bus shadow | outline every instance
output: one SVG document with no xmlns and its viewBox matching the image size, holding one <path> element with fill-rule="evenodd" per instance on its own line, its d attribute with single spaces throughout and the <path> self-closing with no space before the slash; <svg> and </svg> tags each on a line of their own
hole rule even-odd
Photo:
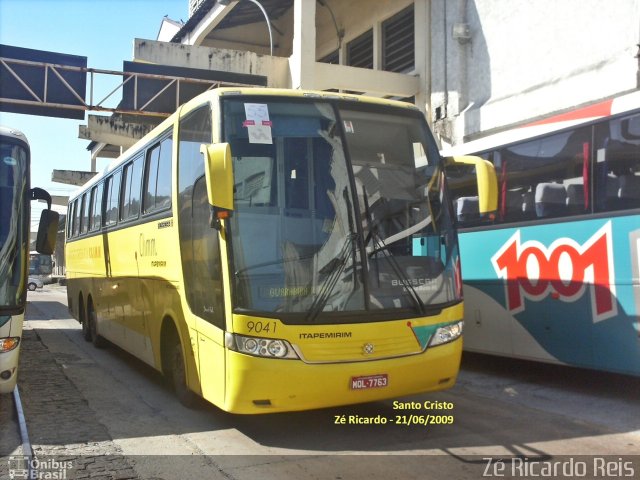
<svg viewBox="0 0 640 480">
<path fill-rule="evenodd" d="M 464 352 L 462 366 L 463 375 L 462 380 L 466 386 L 466 377 L 472 374 L 493 377 L 500 387 L 511 381 L 524 382 L 533 386 L 548 389 L 555 389 L 567 393 L 579 395 L 583 394 L 596 399 L 621 401 L 631 403 L 637 403 L 640 398 L 640 378 L 622 374 L 598 371 L 582 368 L 551 364 L 526 360 L 509 358 L 470 352 Z M 634 428 L 640 427 L 639 419 Z"/>
<path fill-rule="evenodd" d="M 525 452 L 529 455 L 539 455 L 535 449 L 520 447 L 528 444 L 635 431 L 640 428 L 640 415 L 628 413 L 633 409 L 638 411 L 637 400 L 640 396 L 640 379 L 588 371 L 575 372 L 572 368 L 492 358 L 465 358 L 460 383 L 449 391 L 426 394 L 386 401 L 309 411 L 255 415 L 231 415 L 202 400 L 196 410 L 189 412 L 178 403 L 162 376 L 141 362 L 131 361 L 130 354 L 112 346 L 111 353 L 121 358 L 165 392 L 174 408 L 184 412 L 173 433 L 187 433 L 235 429 L 267 449 L 285 449 L 294 453 L 326 452 L 441 452 L 500 446 L 515 455 Z M 565 394 L 582 396 L 595 415 L 592 423 L 558 412 L 540 410 L 538 405 L 529 404 L 525 401 L 513 402 L 512 391 L 521 388 L 523 396 L 539 395 L 540 389 L 546 382 L 550 390 L 557 389 L 550 402 L 557 403 Z M 637 401 L 621 414 L 626 418 L 626 426 L 613 430 L 610 423 L 606 428 L 601 417 L 609 402 L 620 400 Z M 469 387 L 475 382 L 479 382 L 483 376 L 492 377 L 493 383 L 485 382 L 485 390 Z M 426 404 L 451 408 L 424 409 Z M 574 403 L 566 407 L 576 408 Z"/>
<path fill-rule="evenodd" d="M 31 295 L 30 292 L 27 303 L 25 319 L 30 320 L 45 321 L 56 320 L 69 318 L 69 312 L 66 304 L 58 301 L 54 301 L 44 300 Z"/>
</svg>

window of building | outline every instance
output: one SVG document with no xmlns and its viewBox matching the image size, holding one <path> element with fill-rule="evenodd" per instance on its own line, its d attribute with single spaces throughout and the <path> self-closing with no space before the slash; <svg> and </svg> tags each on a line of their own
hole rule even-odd
<svg viewBox="0 0 640 480">
<path fill-rule="evenodd" d="M 339 52 L 336 48 L 334 51 L 319 59 L 319 62 L 323 63 L 334 64 L 339 64 Z"/>
<path fill-rule="evenodd" d="M 356 67 L 373 69 L 374 62 L 373 53 L 373 30 L 371 29 L 348 43 L 346 47 L 347 53 L 347 65 Z"/>
<path fill-rule="evenodd" d="M 415 39 L 414 16 L 414 6 L 412 5 L 382 23 L 382 69 L 387 71 L 398 72 L 402 73 L 412 71 L 415 67 Z"/>
</svg>

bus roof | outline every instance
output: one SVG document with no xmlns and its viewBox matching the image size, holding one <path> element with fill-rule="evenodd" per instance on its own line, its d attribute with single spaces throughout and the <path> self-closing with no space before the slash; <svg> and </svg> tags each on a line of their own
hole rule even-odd
<svg viewBox="0 0 640 480">
<path fill-rule="evenodd" d="M 591 104 L 555 115 L 505 131 L 501 132 L 458 145 L 446 148 L 441 152 L 443 156 L 463 155 L 482 152 L 524 140 L 531 139 L 546 134 L 587 123 L 596 120 L 624 113 L 640 107 L 640 92 L 636 91 L 631 93 Z"/>
<path fill-rule="evenodd" d="M 25 134 L 19 130 L 9 127 L 0 125 L 0 136 L 10 137 L 23 142 L 29 145 L 29 143 Z"/>
</svg>

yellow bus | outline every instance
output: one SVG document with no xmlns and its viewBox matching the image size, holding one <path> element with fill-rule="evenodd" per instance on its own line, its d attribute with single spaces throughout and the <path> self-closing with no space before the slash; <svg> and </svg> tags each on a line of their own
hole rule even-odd
<svg viewBox="0 0 640 480">
<path fill-rule="evenodd" d="M 188 102 L 70 198 L 66 236 L 68 308 L 81 323 L 84 337 L 100 347 L 110 340 L 168 376 L 180 400 L 189 406 L 198 395 L 229 413 L 260 413 L 300 410 L 365 402 L 448 388 L 456 382 L 462 347 L 462 286 L 455 218 L 438 148 L 419 109 L 406 103 L 348 95 L 287 90 L 226 88 L 207 92 Z M 495 184 L 481 185 L 481 201 L 495 197 Z M 491 166 L 483 160 L 467 158 L 481 172 Z"/>
</svg>

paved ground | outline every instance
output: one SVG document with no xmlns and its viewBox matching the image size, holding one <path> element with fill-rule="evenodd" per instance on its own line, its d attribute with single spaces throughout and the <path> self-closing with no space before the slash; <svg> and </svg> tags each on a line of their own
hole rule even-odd
<svg viewBox="0 0 640 480">
<path fill-rule="evenodd" d="M 16 420 L 16 414 L 13 396 L 9 395 L 0 395 L 0 455 L 5 455 L 12 454 L 21 455 L 22 451 L 20 435 L 18 424 Z M 0 469 L 3 467 L 0 463 Z"/>
<path fill-rule="evenodd" d="M 97 351 L 82 339 L 78 325 L 66 312 L 64 289 L 53 288 L 31 295 L 21 358 L 20 389 L 35 454 L 43 463 L 55 459 L 57 464 L 45 463 L 43 471 L 53 471 L 71 461 L 64 478 L 161 479 L 211 478 L 232 479 L 285 479 L 328 478 L 339 480 L 367 478 L 371 479 L 480 478 L 487 469 L 486 457 L 499 458 L 509 455 L 524 455 L 539 461 L 583 461 L 591 464 L 594 458 L 620 459 L 640 451 L 640 379 L 480 356 L 466 355 L 457 387 L 447 392 L 399 400 L 452 402 L 454 418 L 454 425 L 419 426 L 377 425 L 338 425 L 334 419 L 349 415 L 393 417 L 399 413 L 425 413 L 418 411 L 398 412 L 391 401 L 336 409 L 256 417 L 228 415 L 205 403 L 191 411 L 181 406 L 156 372 L 115 347 Z M 0 398 L 0 455 L 7 457 L 21 454 L 9 398 Z M 0 478 L 7 478 L 8 462 L 0 461 Z M 640 478 L 640 461 L 636 461 L 634 474 Z M 602 478 L 590 470 L 585 478 Z"/>
<path fill-rule="evenodd" d="M 45 464 L 50 458 L 58 462 L 72 462 L 73 466 L 66 474 L 66 478 L 117 479 L 121 480 L 138 478 L 131 466 L 85 399 L 65 373 L 65 365 L 60 362 L 61 357 L 55 358 L 39 338 L 37 331 L 28 327 L 24 330 L 21 356 L 19 389 L 34 456 Z M 0 455 L 17 457 L 23 454 L 17 422 L 13 421 L 8 424 L 8 432 L 0 437 Z M 5 420 L 15 417 L 13 397 L 7 396 L 1 399 L 0 421 L 6 426 Z M 8 463 L 0 462 L 0 478 L 8 478 Z M 37 313 L 30 309 L 30 319 L 39 317 Z M 42 468 L 43 472 L 57 469 Z"/>
</svg>

